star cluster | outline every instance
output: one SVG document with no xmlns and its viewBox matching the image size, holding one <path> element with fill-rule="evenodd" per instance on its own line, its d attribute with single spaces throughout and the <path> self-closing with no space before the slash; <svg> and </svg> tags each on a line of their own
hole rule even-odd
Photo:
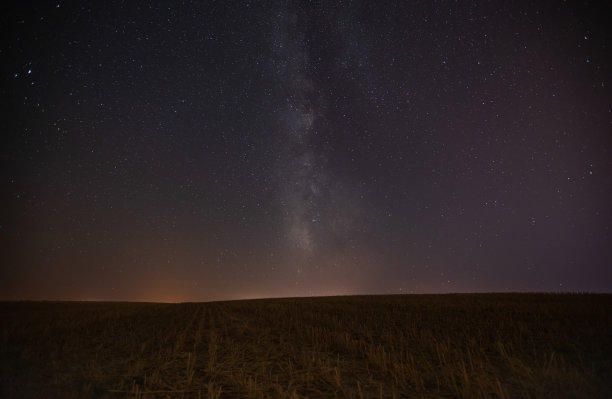
<svg viewBox="0 0 612 399">
<path fill-rule="evenodd" d="M 114 2 L 2 3 L 2 98 L 0 251 L 4 254 L 0 270 L 0 299 L 144 300 L 161 301 L 208 300 L 276 296 L 381 293 L 501 291 L 612 291 L 611 211 L 612 131 L 612 34 L 599 4 L 549 1 L 525 4 L 502 2 L 399 2 L 392 4 L 362 1 L 318 2 Z"/>
</svg>

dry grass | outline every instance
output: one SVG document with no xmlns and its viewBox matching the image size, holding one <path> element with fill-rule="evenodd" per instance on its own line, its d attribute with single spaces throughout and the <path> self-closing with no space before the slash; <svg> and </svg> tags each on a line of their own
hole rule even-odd
<svg viewBox="0 0 612 399">
<path fill-rule="evenodd" d="M 161 304 L 117 303 L 54 303 L 26 302 L 0 303 L 0 398 L 39 398 L 325 398 L 612 398 L 612 295 L 571 294 L 478 294 L 460 295 L 373 296 L 259 300 L 209 303 Z"/>
</svg>

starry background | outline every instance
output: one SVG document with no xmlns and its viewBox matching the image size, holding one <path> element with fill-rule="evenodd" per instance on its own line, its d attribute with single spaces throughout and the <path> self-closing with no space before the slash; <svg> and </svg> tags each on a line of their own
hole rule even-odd
<svg viewBox="0 0 612 399">
<path fill-rule="evenodd" d="M 0 229 L 0 299 L 135 300 L 158 301 L 212 300 L 277 296 L 496 291 L 612 291 L 612 139 L 612 35 L 603 2 L 388 2 L 223 1 L 141 2 L 114 1 L 2 2 L 2 102 Z"/>
</svg>

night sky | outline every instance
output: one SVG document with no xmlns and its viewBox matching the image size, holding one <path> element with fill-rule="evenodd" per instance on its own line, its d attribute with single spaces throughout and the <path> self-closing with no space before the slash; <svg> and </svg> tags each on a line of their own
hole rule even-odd
<svg viewBox="0 0 612 399">
<path fill-rule="evenodd" d="M 612 291 L 612 32 L 604 4 L 552 1 L 515 2 L 235 1 L 113 1 L 1 2 L 2 103 L 0 229 L 0 299 L 191 301 L 288 296 L 513 291 Z"/>
</svg>

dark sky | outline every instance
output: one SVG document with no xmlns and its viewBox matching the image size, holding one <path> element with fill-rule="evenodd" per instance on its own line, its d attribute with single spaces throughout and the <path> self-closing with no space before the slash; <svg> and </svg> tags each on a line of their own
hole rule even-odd
<svg viewBox="0 0 612 399">
<path fill-rule="evenodd" d="M 173 301 L 346 294 L 499 291 L 612 291 L 612 33 L 604 3 L 547 1 L 519 2 L 235 1 L 113 1 L 1 2 L 2 103 L 0 229 L 0 299 L 134 300 Z"/>
</svg>

